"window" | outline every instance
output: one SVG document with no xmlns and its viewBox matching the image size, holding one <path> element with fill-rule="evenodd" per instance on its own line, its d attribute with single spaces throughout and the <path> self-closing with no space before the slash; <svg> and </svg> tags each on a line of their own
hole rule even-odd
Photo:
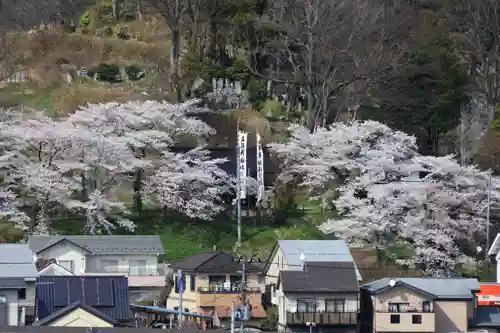
<svg viewBox="0 0 500 333">
<path fill-rule="evenodd" d="M 316 301 L 314 300 L 297 300 L 297 312 L 316 312 Z"/>
<path fill-rule="evenodd" d="M 74 273 L 74 262 L 71 260 L 60 260 L 59 262 L 58 260 L 58 265 L 71 272 Z"/>
<path fill-rule="evenodd" d="M 424 301 L 422 304 L 422 312 L 427 313 L 427 312 L 431 312 L 431 305 L 430 301 Z"/>
<path fill-rule="evenodd" d="M 118 260 L 102 260 L 100 261 L 102 272 L 113 273 L 117 273 L 118 271 Z"/>
<path fill-rule="evenodd" d="M 400 322 L 400 315 L 391 315 L 390 318 L 390 323 L 393 324 L 399 324 Z"/>
<path fill-rule="evenodd" d="M 27 299 L 26 298 L 26 288 L 22 288 L 17 290 L 18 295 L 18 299 L 23 300 Z"/>
<path fill-rule="evenodd" d="M 422 324 L 422 316 L 419 314 L 415 315 L 412 315 L 412 323 L 415 324 Z"/>
<path fill-rule="evenodd" d="M 325 305 L 327 313 L 328 312 L 345 312 L 345 299 L 332 299 L 330 300 L 326 300 Z"/>
<path fill-rule="evenodd" d="M 190 277 L 190 289 L 191 291 L 195 291 L 196 289 L 196 276 L 193 274 L 191 274 Z"/>
<path fill-rule="evenodd" d="M 129 263 L 129 275 L 134 276 L 146 276 L 150 275 L 148 271 L 147 270 L 147 264 L 146 260 L 130 260 Z"/>
<path fill-rule="evenodd" d="M 226 277 L 224 276 L 209 276 L 209 285 L 210 289 L 215 291 L 220 290 L 222 290 L 226 281 Z"/>
<path fill-rule="evenodd" d="M 390 302 L 388 306 L 388 311 L 391 312 L 396 312 L 400 313 L 404 312 L 408 312 L 409 303 L 392 303 Z"/>
</svg>

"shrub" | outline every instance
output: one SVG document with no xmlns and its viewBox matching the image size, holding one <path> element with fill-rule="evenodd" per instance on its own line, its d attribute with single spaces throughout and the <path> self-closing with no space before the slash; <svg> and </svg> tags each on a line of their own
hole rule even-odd
<svg viewBox="0 0 500 333">
<path fill-rule="evenodd" d="M 80 17 L 79 24 L 81 28 L 95 28 L 113 24 L 114 22 L 112 3 L 109 1 L 105 1 L 99 3 L 85 11 Z"/>
<path fill-rule="evenodd" d="M 132 81 L 136 81 L 142 78 L 143 76 L 144 71 L 139 67 L 135 65 L 130 65 L 132 66 L 128 66 L 125 68 L 125 72 L 127 75 L 128 79 Z"/>
<path fill-rule="evenodd" d="M 249 101 L 254 109 L 259 110 L 263 108 L 264 104 L 267 99 L 267 86 L 265 81 L 254 77 L 249 80 L 247 88 L 249 96 Z"/>
<path fill-rule="evenodd" d="M 99 81 L 116 82 L 120 71 L 119 65 L 102 63 L 97 66 L 97 67 L 90 71 L 94 74 L 97 74 L 97 78 Z"/>
<path fill-rule="evenodd" d="M 121 27 L 116 34 L 116 37 L 119 39 L 127 40 L 130 39 L 130 35 L 125 28 Z"/>
<path fill-rule="evenodd" d="M 79 25 L 83 30 L 83 28 L 87 28 L 90 26 L 91 22 L 91 15 L 89 10 L 86 10 L 80 17 L 79 21 Z"/>
<path fill-rule="evenodd" d="M 59 57 L 56 61 L 57 66 L 58 65 L 61 65 L 70 64 L 69 60 L 65 58 L 61 57 L 60 59 Z"/>
</svg>

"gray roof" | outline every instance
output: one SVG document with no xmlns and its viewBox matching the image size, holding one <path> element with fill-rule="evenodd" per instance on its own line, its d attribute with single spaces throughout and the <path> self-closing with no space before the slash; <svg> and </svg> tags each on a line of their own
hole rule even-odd
<svg viewBox="0 0 500 333">
<path fill-rule="evenodd" d="M 38 274 L 33 257 L 33 253 L 26 244 L 0 244 L 0 278 L 36 278 Z"/>
<path fill-rule="evenodd" d="M 443 278 L 421 277 L 421 278 L 383 278 L 361 286 L 361 289 L 374 293 L 390 288 L 390 280 L 395 279 L 396 284 L 407 285 L 418 290 L 428 293 L 439 299 L 471 299 L 474 297 L 473 292 L 481 290 L 477 279 L 467 278 Z"/>
<path fill-rule="evenodd" d="M 289 265 L 291 270 L 301 270 L 300 254 L 304 253 L 306 261 L 321 262 L 354 262 L 347 245 L 344 240 L 279 240 L 278 245 L 283 251 L 286 263 Z M 358 280 L 361 280 L 361 276 L 356 266 L 356 273 Z"/>
<path fill-rule="evenodd" d="M 24 278 L 0 278 L 0 289 L 15 289 L 24 288 L 26 287 L 26 283 Z"/>
<path fill-rule="evenodd" d="M 164 249 L 161 240 L 159 236 L 127 235 L 128 236 L 108 235 L 90 235 L 88 236 L 28 236 L 28 242 L 29 246 L 33 252 L 38 253 L 64 240 L 68 241 L 94 254 L 127 254 L 131 253 L 144 254 L 164 254 Z"/>
<path fill-rule="evenodd" d="M 359 292 L 359 288 L 354 263 L 350 262 L 305 262 L 305 266 L 303 271 L 281 271 L 280 276 L 281 288 L 284 293 L 302 293 L 305 292 L 311 293 L 353 292 Z"/>
</svg>

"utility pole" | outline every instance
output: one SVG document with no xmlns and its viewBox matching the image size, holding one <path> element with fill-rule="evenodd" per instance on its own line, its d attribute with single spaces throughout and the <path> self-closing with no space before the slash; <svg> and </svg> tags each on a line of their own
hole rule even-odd
<svg viewBox="0 0 500 333">
<path fill-rule="evenodd" d="M 247 305 L 246 284 L 246 259 L 244 256 L 242 259 L 242 273 L 241 290 L 241 294 L 243 309 L 243 317 L 241 321 L 240 328 L 240 333 L 244 333 L 246 314 L 247 316 Z"/>
<path fill-rule="evenodd" d="M 489 262 L 490 259 L 488 255 L 488 252 L 490 248 L 490 210 L 491 202 L 492 180 L 492 172 L 493 171 L 489 170 L 488 180 L 487 199 L 486 221 L 486 248 L 484 252 L 485 252 L 485 261 Z"/>
</svg>

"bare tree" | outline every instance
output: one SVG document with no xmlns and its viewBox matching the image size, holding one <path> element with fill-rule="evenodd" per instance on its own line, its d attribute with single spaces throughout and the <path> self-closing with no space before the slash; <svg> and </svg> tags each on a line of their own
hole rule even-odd
<svg viewBox="0 0 500 333">
<path fill-rule="evenodd" d="M 186 13 L 189 4 L 187 0 L 146 0 L 165 20 L 170 30 L 171 36 L 170 67 L 169 69 L 170 83 L 177 91 L 178 98 L 180 97 L 179 84 L 179 66 L 181 50 L 181 27 L 185 13 Z"/>
<path fill-rule="evenodd" d="M 393 29 L 396 24 L 396 16 L 391 12 L 392 4 L 383 4 L 362 0 L 347 1 L 343 0 L 278 0 L 271 3 L 267 14 L 261 23 L 263 29 L 274 31 L 272 42 L 265 45 L 257 45 L 252 52 L 254 56 L 252 70 L 256 73 L 276 82 L 289 83 L 304 90 L 307 97 L 307 127 L 312 131 L 318 125 L 324 124 L 328 119 L 335 119 L 335 110 L 331 106 L 342 103 L 347 108 L 356 109 L 359 103 L 359 92 L 364 93 L 372 81 L 391 67 L 397 30 Z M 271 71 L 258 68 L 264 58 L 272 59 L 274 67 Z M 343 99 L 346 94 L 349 98 Z"/>
<path fill-rule="evenodd" d="M 446 16 L 453 31 L 458 51 L 463 61 L 469 66 L 471 77 L 475 84 L 475 90 L 484 96 L 486 100 L 485 110 L 482 112 L 486 114 L 487 126 L 494 120 L 496 106 L 500 100 L 500 2 L 496 0 L 450 0 L 445 11 Z"/>
</svg>

